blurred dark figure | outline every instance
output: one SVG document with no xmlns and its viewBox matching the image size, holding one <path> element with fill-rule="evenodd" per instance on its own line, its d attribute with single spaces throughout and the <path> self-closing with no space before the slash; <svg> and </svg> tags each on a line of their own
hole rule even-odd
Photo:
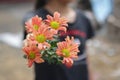
<svg viewBox="0 0 120 80">
<path fill-rule="evenodd" d="M 86 41 L 94 36 L 94 32 L 91 25 L 89 20 L 84 16 L 83 12 L 79 10 L 80 9 L 75 10 L 68 6 L 68 4 L 76 0 L 36 0 L 35 8 L 36 9 L 32 11 L 26 14 L 26 15 L 23 22 L 27 21 L 27 20 L 35 15 L 39 15 L 37 16 L 44 18 L 42 19 L 46 19 L 46 15 L 53 15 L 54 12 L 57 11 L 63 16 L 65 16 L 69 21 L 68 26 L 69 26 L 67 31 L 64 35 L 60 37 L 61 40 L 65 40 L 64 39 L 67 35 L 72 36 L 74 36 L 76 42 L 80 44 L 81 44 L 79 48 L 80 51 L 78 60 L 75 60 L 75 61 L 73 65 L 74 66 L 69 69 L 67 68 L 63 65 L 58 65 L 48 64 L 47 62 L 40 64 L 35 63 L 35 80 L 88 80 L 88 72 L 86 58 L 85 51 L 85 47 Z M 27 34 L 25 30 L 24 34 L 24 38 L 25 38 Z"/>
</svg>

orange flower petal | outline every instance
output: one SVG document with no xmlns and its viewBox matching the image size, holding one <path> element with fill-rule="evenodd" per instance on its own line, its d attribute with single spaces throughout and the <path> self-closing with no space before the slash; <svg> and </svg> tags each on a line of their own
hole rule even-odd
<svg viewBox="0 0 120 80">
<path fill-rule="evenodd" d="M 32 60 L 28 60 L 28 67 L 31 67 L 34 61 Z"/>
<path fill-rule="evenodd" d="M 56 12 L 54 14 L 54 19 L 57 20 L 60 18 L 60 13 Z"/>
<path fill-rule="evenodd" d="M 53 21 L 53 20 L 52 16 L 48 15 L 47 14 L 48 21 Z"/>
<path fill-rule="evenodd" d="M 67 31 L 66 27 L 59 27 L 58 30 L 66 32 Z"/>
<path fill-rule="evenodd" d="M 35 60 L 36 63 L 43 63 L 44 61 L 42 58 L 38 57 L 36 57 Z"/>
<path fill-rule="evenodd" d="M 72 67 L 73 63 L 73 60 L 69 58 L 64 58 L 63 60 L 63 64 L 67 65 L 65 66 L 69 68 Z"/>
</svg>

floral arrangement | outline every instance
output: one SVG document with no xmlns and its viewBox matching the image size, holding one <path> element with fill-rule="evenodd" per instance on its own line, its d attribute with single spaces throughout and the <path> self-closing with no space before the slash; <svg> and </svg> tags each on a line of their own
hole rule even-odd
<svg viewBox="0 0 120 80">
<path fill-rule="evenodd" d="M 68 26 L 66 18 L 60 16 L 60 13 L 56 12 L 55 12 L 53 16 L 47 15 L 47 19 L 43 20 L 42 18 L 37 16 L 37 15 L 33 17 L 25 23 L 26 25 L 26 30 L 28 34 L 24 42 L 23 50 L 25 54 L 25 57 L 28 61 L 28 67 L 31 67 L 33 63 L 41 63 L 46 62 L 50 64 L 64 64 L 68 67 L 71 67 L 73 64 L 73 59 L 77 58 L 78 57 L 77 54 L 79 52 L 78 48 L 78 44 L 74 42 L 74 37 L 71 37 L 71 39 L 68 35 L 65 39 L 65 41 L 60 41 L 59 38 L 60 37 L 59 32 L 62 31 L 66 32 Z"/>
</svg>

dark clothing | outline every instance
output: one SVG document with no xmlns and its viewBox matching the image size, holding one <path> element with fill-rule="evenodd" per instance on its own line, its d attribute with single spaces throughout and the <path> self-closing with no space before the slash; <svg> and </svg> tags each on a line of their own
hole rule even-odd
<svg viewBox="0 0 120 80">
<path fill-rule="evenodd" d="M 63 65 L 51 65 L 47 63 L 45 63 L 39 64 L 35 63 L 35 80 L 88 80 L 88 72 L 87 68 L 86 59 L 85 59 L 81 61 L 75 61 L 75 64 L 77 65 L 73 65 L 73 67 L 68 69 L 68 68 Z M 76 19 L 74 23 L 68 23 L 69 26 L 66 33 L 61 32 L 61 40 L 65 40 L 64 39 L 67 35 L 72 36 L 79 41 L 79 39 L 81 44 L 79 48 L 80 51 L 79 56 L 83 54 L 85 50 L 85 46 L 86 40 L 92 37 L 93 37 L 94 34 L 91 26 L 89 20 L 85 17 L 81 11 L 77 10 L 77 15 Z M 45 9 L 40 9 L 36 11 L 35 10 L 34 15 L 39 15 L 37 16 L 44 18 L 42 19 L 46 19 L 46 15 L 52 15 Z M 25 35 L 26 37 L 26 34 Z"/>
</svg>

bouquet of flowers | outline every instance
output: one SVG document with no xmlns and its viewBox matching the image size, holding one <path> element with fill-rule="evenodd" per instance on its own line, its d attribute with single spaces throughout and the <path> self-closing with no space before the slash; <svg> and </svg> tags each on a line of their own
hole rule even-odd
<svg viewBox="0 0 120 80">
<path fill-rule="evenodd" d="M 28 34 L 24 42 L 23 50 L 25 54 L 25 57 L 28 61 L 28 67 L 31 67 L 34 62 L 37 63 L 41 63 L 46 62 L 50 64 L 64 64 L 68 67 L 71 67 L 73 64 L 73 59 L 77 58 L 78 57 L 77 54 L 79 52 L 78 48 L 78 44 L 74 42 L 74 37 L 71 37 L 71 39 L 68 35 L 65 39 L 65 41 L 60 41 L 59 39 L 60 35 L 60 31 L 62 31 L 66 32 L 68 24 L 67 25 L 68 20 L 67 22 L 66 18 L 60 16 L 60 13 L 56 12 L 55 12 L 53 16 L 47 15 L 47 19 L 43 20 L 42 18 L 37 16 L 37 15 L 33 17 L 25 23 L 26 25 L 26 30 Z"/>
</svg>

